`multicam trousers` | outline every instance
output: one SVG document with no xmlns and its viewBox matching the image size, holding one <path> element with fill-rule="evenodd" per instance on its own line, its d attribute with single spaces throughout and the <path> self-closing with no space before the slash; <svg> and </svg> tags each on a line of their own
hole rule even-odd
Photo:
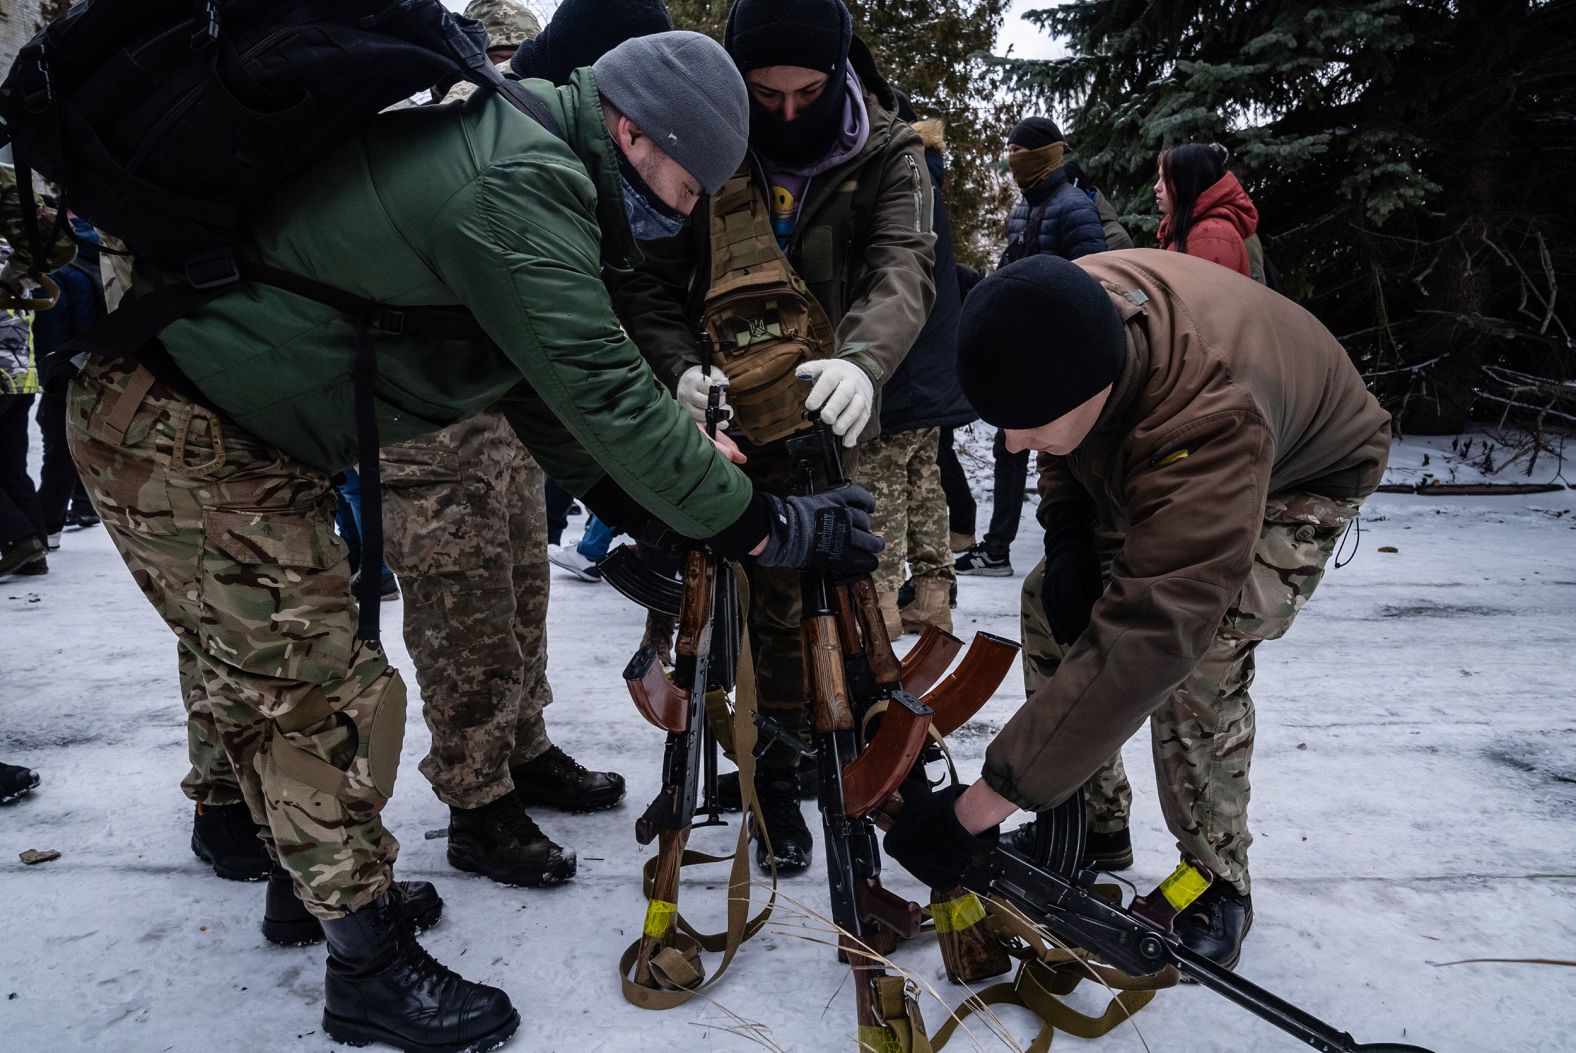
<svg viewBox="0 0 1576 1053">
<path fill-rule="evenodd" d="M 217 719 L 210 701 L 198 654 L 184 643 L 177 642 L 177 651 L 179 683 L 187 716 L 188 755 L 191 769 L 180 785 L 186 796 L 197 803 L 216 807 L 240 804 L 244 797 L 219 733 Z"/>
<path fill-rule="evenodd" d="M 1285 493 L 1270 498 L 1250 575 L 1195 670 L 1150 719 L 1152 747 L 1162 811 L 1181 852 L 1195 858 L 1246 894 L 1250 891 L 1247 853 L 1253 839 L 1248 829 L 1249 774 L 1255 731 L 1255 708 L 1249 692 L 1255 675 L 1254 652 L 1260 642 L 1281 638 L 1318 585 L 1341 536 L 1361 503 L 1304 493 Z M 1044 570 L 1043 560 L 1026 578 L 1022 593 L 1025 687 L 1030 694 L 1053 676 L 1066 650 L 1052 639 L 1040 600 Z M 1127 826 L 1132 792 L 1119 754 L 1102 766 L 1084 787 L 1091 831 L 1108 832 Z M 1108 576 L 1111 558 L 1121 547 L 1121 535 L 1101 534 L 1096 541 Z"/>
<path fill-rule="evenodd" d="M 142 591 L 176 635 L 206 690 L 217 735 L 271 853 L 290 872 L 303 903 L 319 918 L 341 917 L 372 902 L 389 884 L 399 844 L 384 828 L 379 816 L 392 791 L 404 726 L 405 687 L 376 644 L 358 643 L 347 556 L 334 531 L 330 479 L 159 384 L 135 363 L 93 361 L 70 387 L 67 429 L 74 460 L 103 523 Z"/>
<path fill-rule="evenodd" d="M 399 576 L 404 595 L 404 634 L 420 688 L 432 747 L 420 766 L 441 801 L 457 808 L 477 808 L 513 790 L 510 766 L 529 762 L 550 748 L 542 712 L 553 699 L 547 676 L 546 620 L 549 590 L 544 474 L 501 415 L 489 412 L 436 433 L 382 450 L 386 559 Z"/>
<path fill-rule="evenodd" d="M 895 595 L 903 583 L 906 563 L 914 579 L 936 578 L 950 584 L 956 580 L 948 544 L 948 512 L 938 464 L 939 428 L 884 433 L 863 446 L 855 481 L 873 494 L 877 505 L 871 521 L 875 532 L 887 543 L 873 580 L 879 592 Z"/>
</svg>

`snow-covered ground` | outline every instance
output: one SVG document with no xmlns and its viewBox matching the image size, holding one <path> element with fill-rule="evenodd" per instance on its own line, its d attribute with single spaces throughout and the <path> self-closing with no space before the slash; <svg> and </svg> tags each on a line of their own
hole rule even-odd
<svg viewBox="0 0 1576 1053">
<path fill-rule="evenodd" d="M 1439 499 L 1381 495 L 1369 503 L 1359 558 L 1330 577 L 1288 638 L 1260 651 L 1253 853 L 1257 917 L 1241 972 L 1370 1042 L 1411 1040 L 1439 1051 L 1576 1051 L 1576 970 L 1538 964 L 1444 964 L 1471 958 L 1576 958 L 1576 494 L 1570 491 L 1529 497 Z M 48 578 L 0 582 L 0 758 L 41 770 L 42 788 L 0 816 L 0 1050 L 231 1051 L 333 1049 L 319 1028 L 322 949 L 274 949 L 257 934 L 263 886 L 218 881 L 188 850 L 190 810 L 177 785 L 187 765 L 172 643 L 100 530 L 69 534 Z M 656 789 L 662 737 L 634 714 L 618 675 L 640 632 L 641 615 L 607 588 L 557 578 L 551 618 L 552 734 L 580 760 L 624 771 L 632 792 L 620 810 L 584 818 L 542 814 L 542 826 L 580 853 L 579 877 L 555 891 L 508 890 L 448 869 L 442 841 L 423 838 L 447 819 L 415 768 L 428 740 L 417 706 L 411 709 L 401 781 L 385 817 L 402 840 L 401 874 L 438 883 L 448 911 L 425 941 L 445 964 L 509 990 L 525 1016 L 511 1049 L 553 1051 L 848 1050 L 854 1047 L 848 974 L 825 949 L 797 938 L 794 917 L 747 945 L 712 1001 L 650 1014 L 620 1000 L 614 963 L 643 918 L 633 820 Z M 1211 994 L 1192 987 L 1162 993 L 1135 1023 L 1096 1044 L 1101 1050 L 1188 1053 L 1302 1048 Z M 963 580 L 957 630 L 1017 635 L 1017 588 L 1037 549 L 1031 522 L 1013 552 L 1019 578 Z M 1155 804 L 1145 737 L 1126 751 L 1136 788 L 1137 882 L 1154 884 L 1176 859 Z M 953 747 L 965 777 L 976 775 L 986 742 L 1022 699 L 1016 672 Z M 900 949 L 896 960 L 956 1003 L 932 941 Z M 690 880 L 681 902 L 706 928 L 721 920 L 721 891 Z M 824 912 L 827 898 L 819 867 L 782 885 L 788 896 Z M 385 606 L 386 636 L 397 664 L 407 668 L 396 603 Z M 1398 451 L 1403 468 L 1449 450 L 1448 440 Z M 1012 1049 L 977 1026 L 952 1048 Z M 16 857 L 27 848 L 60 850 L 60 860 L 27 868 Z M 700 847 L 731 849 L 732 829 L 696 833 Z M 1023 1013 L 1002 1012 L 1024 1046 L 1033 1034 Z M 915 882 L 891 872 L 890 886 L 919 897 Z M 933 1028 L 945 1013 L 928 995 L 922 1007 Z M 729 1030 L 758 1024 L 758 1041 Z"/>
</svg>

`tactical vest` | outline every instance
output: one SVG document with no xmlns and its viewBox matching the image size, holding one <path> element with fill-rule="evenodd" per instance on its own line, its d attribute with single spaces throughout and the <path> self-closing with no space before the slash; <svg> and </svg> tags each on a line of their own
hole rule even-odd
<svg viewBox="0 0 1576 1053">
<path fill-rule="evenodd" d="M 739 424 L 754 443 L 765 444 L 788 437 L 803 426 L 801 415 L 807 388 L 794 375 L 803 362 L 829 357 L 835 350 L 834 330 L 828 316 L 779 247 L 765 198 L 757 189 L 748 162 L 713 196 L 710 220 L 711 273 L 702 316 L 713 362 L 730 381 L 728 398 Z"/>
</svg>

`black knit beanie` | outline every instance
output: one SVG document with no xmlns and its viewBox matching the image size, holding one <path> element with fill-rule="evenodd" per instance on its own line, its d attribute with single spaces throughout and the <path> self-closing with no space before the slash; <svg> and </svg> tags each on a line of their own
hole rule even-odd
<svg viewBox="0 0 1576 1053">
<path fill-rule="evenodd" d="M 729 14 L 723 42 L 742 72 L 774 66 L 794 66 L 836 74 L 844 68 L 852 39 L 852 19 L 842 0 L 736 0 Z"/>
<path fill-rule="evenodd" d="M 1022 121 L 1013 128 L 1008 140 L 1009 145 L 1017 145 L 1031 150 L 1040 148 L 1064 140 L 1062 132 L 1054 121 L 1045 117 L 1031 117 Z"/>
<path fill-rule="evenodd" d="M 1122 323 L 1103 286 L 1079 266 L 1052 254 L 1040 254 L 1006 265 L 983 280 L 969 293 L 958 328 L 958 375 L 965 396 L 985 421 L 1000 428 L 1031 429 L 1047 425 L 1089 400 L 1118 378 L 1125 358 L 1126 342 Z"/>
<path fill-rule="evenodd" d="M 567 84 L 574 69 L 592 65 L 600 58 L 626 40 L 673 30 L 672 22 L 664 0 L 563 0 L 539 36 L 520 47 L 511 61 L 512 72 L 524 79 L 544 79 L 558 85 Z"/>
</svg>

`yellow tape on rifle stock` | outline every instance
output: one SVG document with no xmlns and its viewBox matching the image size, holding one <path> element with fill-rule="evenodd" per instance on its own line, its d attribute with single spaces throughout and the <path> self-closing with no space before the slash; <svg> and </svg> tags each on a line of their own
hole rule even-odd
<svg viewBox="0 0 1576 1053">
<path fill-rule="evenodd" d="M 973 892 L 967 892 L 962 896 L 949 901 L 932 903 L 931 910 L 937 934 L 942 934 L 965 931 L 986 918 L 985 906 Z"/>
<path fill-rule="evenodd" d="M 859 1053 L 902 1053 L 901 1045 L 897 1037 L 891 1029 L 885 1026 L 858 1026 L 857 1033 Z"/>
<path fill-rule="evenodd" d="M 662 938 L 673 928 L 677 912 L 677 903 L 653 899 L 648 902 L 643 930 L 645 935 L 655 938 Z"/>
<path fill-rule="evenodd" d="M 1209 886 L 1211 880 L 1184 860 L 1172 874 L 1161 883 L 1159 890 L 1169 904 L 1177 911 L 1182 911 L 1194 902 Z"/>
</svg>

